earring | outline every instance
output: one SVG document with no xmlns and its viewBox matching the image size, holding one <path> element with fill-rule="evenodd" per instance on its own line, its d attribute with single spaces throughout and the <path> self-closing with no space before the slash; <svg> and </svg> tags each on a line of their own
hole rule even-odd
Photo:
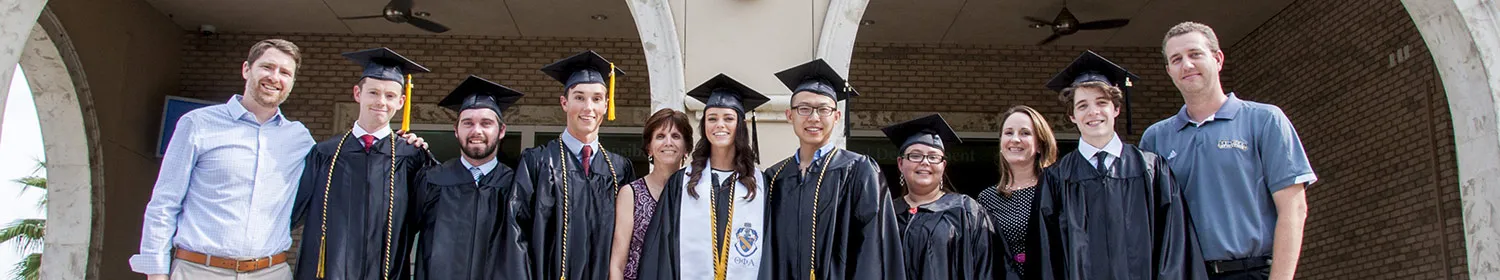
<svg viewBox="0 0 1500 280">
<path fill-rule="evenodd" d="M 907 185 L 906 182 L 904 174 L 903 176 L 900 176 L 900 182 L 901 186 L 905 187 Z"/>
<path fill-rule="evenodd" d="M 648 163 L 653 164 L 654 164 L 654 156 L 650 155 L 648 155 Z"/>
</svg>

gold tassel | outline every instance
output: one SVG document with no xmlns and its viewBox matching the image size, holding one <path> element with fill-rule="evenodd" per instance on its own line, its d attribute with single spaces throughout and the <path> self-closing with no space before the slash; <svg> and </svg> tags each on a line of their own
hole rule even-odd
<svg viewBox="0 0 1500 280">
<path fill-rule="evenodd" d="M 405 96 L 405 100 L 403 108 L 403 116 L 402 120 L 401 131 L 410 133 L 410 117 L 412 109 L 411 101 L 411 94 L 414 84 L 412 81 L 412 76 L 409 74 L 406 75 Z"/>
<path fill-rule="evenodd" d="M 615 107 L 615 87 L 616 75 L 615 66 L 611 61 L 610 66 L 608 92 L 608 106 L 607 119 L 613 122 L 616 118 Z"/>
<path fill-rule="evenodd" d="M 325 278 L 325 265 L 326 243 L 326 236 L 322 236 L 324 237 L 320 237 L 320 243 L 317 273 L 316 277 L 320 279 Z"/>
</svg>

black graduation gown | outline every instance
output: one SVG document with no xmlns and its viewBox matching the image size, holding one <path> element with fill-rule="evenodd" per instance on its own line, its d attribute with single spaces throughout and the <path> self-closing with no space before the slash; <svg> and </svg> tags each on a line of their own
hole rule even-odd
<svg viewBox="0 0 1500 280">
<path fill-rule="evenodd" d="M 469 170 L 456 158 L 441 165 L 425 169 L 419 173 L 417 187 L 413 188 L 414 201 L 411 222 L 418 234 L 415 279 L 524 279 L 529 277 L 525 250 L 520 239 L 523 233 L 514 221 L 517 199 L 512 187 L 514 170 L 504 164 L 498 164 L 475 183 Z"/>
<path fill-rule="evenodd" d="M 905 275 L 908 280 L 929 279 L 960 279 L 983 280 L 993 279 L 996 271 L 1004 273 L 1005 267 L 994 267 L 991 243 L 995 232 L 982 206 L 976 201 L 962 194 L 946 193 L 935 201 L 913 208 L 902 198 L 894 198 L 893 203 L 901 232 L 906 269 Z"/>
<path fill-rule="evenodd" d="M 636 179 L 631 162 L 626 157 L 599 149 L 591 159 L 590 174 L 584 174 L 577 156 L 564 147 L 561 140 L 553 140 L 543 146 L 524 149 L 515 177 L 515 190 L 522 199 L 528 199 L 516 213 L 519 226 L 525 231 L 532 279 L 558 280 L 566 272 L 566 279 L 606 279 L 613 238 L 615 199 L 618 187 Z M 566 260 L 563 244 L 566 235 Z M 567 182 L 565 194 L 564 176 Z"/>
<path fill-rule="evenodd" d="M 291 226 L 303 225 L 295 279 L 316 279 L 324 218 L 324 202 L 327 201 L 326 244 L 324 259 L 325 279 L 381 279 L 382 270 L 389 269 L 386 275 L 391 279 L 406 278 L 410 273 L 407 263 L 410 241 L 404 238 L 410 233 L 406 221 L 408 209 L 408 191 L 415 174 L 432 162 L 425 151 L 409 144 L 394 134 L 375 141 L 367 153 L 360 140 L 352 135 L 341 134 L 315 145 L 305 159 L 305 167 L 295 199 Z M 391 145 L 395 142 L 394 188 L 391 181 L 392 171 Z M 330 165 L 336 152 L 338 157 L 329 182 Z M 384 267 L 381 262 L 387 258 L 387 240 L 389 240 L 389 262 Z"/>
<path fill-rule="evenodd" d="M 761 278 L 782 280 L 795 279 L 809 279 L 809 270 L 816 271 L 817 279 L 881 279 L 898 280 L 905 279 L 900 237 L 889 192 L 876 162 L 870 157 L 846 150 L 834 149 L 830 156 L 815 161 L 804 177 L 794 157 L 788 158 L 766 170 L 768 178 L 772 178 L 766 203 L 767 231 Z M 812 248 L 812 229 L 816 226 L 816 249 Z M 814 212 L 814 196 L 819 204 Z M 820 173 L 823 177 L 820 188 L 818 184 Z M 816 254 L 816 260 L 809 259 L 810 254 Z M 811 261 L 816 261 L 815 267 L 809 267 Z"/>
<path fill-rule="evenodd" d="M 1109 174 L 1102 174 L 1077 151 L 1070 153 L 1045 170 L 1044 179 L 1038 187 L 1033 228 L 1029 237 L 1029 252 L 1028 275 L 1041 279 L 1207 279 L 1194 231 L 1181 198 L 1181 191 L 1164 159 L 1127 144 L 1119 157 L 1115 158 Z"/>
</svg>

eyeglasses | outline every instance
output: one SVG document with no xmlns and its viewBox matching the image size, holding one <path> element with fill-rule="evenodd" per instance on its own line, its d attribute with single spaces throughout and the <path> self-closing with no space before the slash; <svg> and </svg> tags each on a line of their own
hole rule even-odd
<svg viewBox="0 0 1500 280">
<path fill-rule="evenodd" d="M 836 110 L 835 108 L 831 107 L 823 107 L 803 106 L 791 107 L 798 115 L 803 116 L 810 116 L 816 111 L 817 114 L 824 117 L 832 115 Z"/>
<path fill-rule="evenodd" d="M 946 162 L 946 157 L 941 155 L 926 155 L 913 153 L 911 154 L 907 154 L 902 157 L 904 159 L 912 162 L 919 163 L 925 161 L 931 164 L 940 164 Z"/>
</svg>

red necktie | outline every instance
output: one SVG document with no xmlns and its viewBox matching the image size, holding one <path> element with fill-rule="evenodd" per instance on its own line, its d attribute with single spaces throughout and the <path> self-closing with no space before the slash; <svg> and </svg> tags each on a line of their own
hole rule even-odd
<svg viewBox="0 0 1500 280">
<path fill-rule="evenodd" d="M 591 174 L 590 171 L 590 161 L 592 153 L 591 145 L 584 145 L 581 150 L 582 158 L 582 162 L 583 170 L 585 175 Z"/>
<path fill-rule="evenodd" d="M 365 152 L 369 152 L 369 151 L 375 140 L 375 136 L 368 134 L 360 136 L 360 138 L 364 144 L 364 148 Z"/>
</svg>

